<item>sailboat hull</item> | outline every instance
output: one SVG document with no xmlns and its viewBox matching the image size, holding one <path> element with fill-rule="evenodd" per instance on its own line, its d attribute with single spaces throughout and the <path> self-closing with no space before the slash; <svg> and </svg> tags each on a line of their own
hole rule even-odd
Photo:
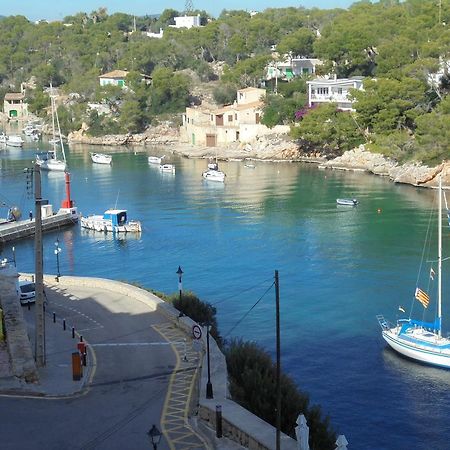
<svg viewBox="0 0 450 450">
<path fill-rule="evenodd" d="M 450 368 L 450 340 L 443 338 L 439 338 L 435 335 L 425 330 L 419 330 L 433 336 L 433 339 L 419 343 L 415 341 L 406 339 L 402 335 L 398 335 L 393 329 L 383 331 L 382 335 L 384 339 L 391 348 L 397 352 L 407 357 L 426 364 L 439 367 Z"/>
</svg>

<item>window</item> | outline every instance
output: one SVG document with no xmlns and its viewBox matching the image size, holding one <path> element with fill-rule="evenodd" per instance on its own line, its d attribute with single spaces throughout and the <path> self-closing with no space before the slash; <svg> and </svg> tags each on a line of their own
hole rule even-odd
<svg viewBox="0 0 450 450">
<path fill-rule="evenodd" d="M 338 94 L 341 95 L 343 94 L 343 89 L 342 88 L 338 88 L 337 91 Z"/>
<path fill-rule="evenodd" d="M 228 122 L 233 122 L 233 115 L 228 115 Z"/>
<path fill-rule="evenodd" d="M 239 119 L 238 118 L 238 116 L 236 112 L 235 114 L 235 120 Z"/>
<path fill-rule="evenodd" d="M 329 88 L 327 87 L 321 87 L 317 88 L 317 93 L 320 95 L 328 95 L 329 91 Z"/>
</svg>

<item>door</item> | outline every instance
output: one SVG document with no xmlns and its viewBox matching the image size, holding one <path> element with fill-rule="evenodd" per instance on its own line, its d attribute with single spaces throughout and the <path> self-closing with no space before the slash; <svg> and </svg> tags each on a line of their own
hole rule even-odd
<svg viewBox="0 0 450 450">
<path fill-rule="evenodd" d="M 191 136 L 191 141 L 194 146 L 195 144 L 195 135 L 193 132 Z"/>
<path fill-rule="evenodd" d="M 215 147 L 216 145 L 216 135 L 214 134 L 206 134 L 206 146 L 211 147 Z"/>
</svg>

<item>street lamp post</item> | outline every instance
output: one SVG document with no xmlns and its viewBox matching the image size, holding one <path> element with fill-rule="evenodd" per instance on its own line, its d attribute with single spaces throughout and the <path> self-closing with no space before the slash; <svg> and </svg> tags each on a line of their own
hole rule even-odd
<svg viewBox="0 0 450 450">
<path fill-rule="evenodd" d="M 60 254 L 62 250 L 59 246 L 59 239 L 57 238 L 54 244 L 55 244 L 54 254 L 56 255 L 57 270 L 57 274 L 55 278 L 57 282 L 59 282 L 60 274 L 59 253 Z"/>
<path fill-rule="evenodd" d="M 182 278 L 183 272 L 180 266 L 179 266 L 177 271 L 176 273 L 178 276 L 178 280 L 179 298 L 181 304 L 182 294 Z"/>
<path fill-rule="evenodd" d="M 208 399 L 212 399 L 213 397 L 213 389 L 211 381 L 210 370 L 210 356 L 209 335 L 209 330 L 210 326 L 209 321 L 206 325 L 207 329 L 207 372 L 208 378 L 206 388 L 206 398 Z"/>
<path fill-rule="evenodd" d="M 153 447 L 153 450 L 157 450 L 157 447 L 160 442 L 162 435 L 162 434 L 157 427 L 153 424 L 152 427 L 147 433 L 150 439 L 150 441 Z"/>
</svg>

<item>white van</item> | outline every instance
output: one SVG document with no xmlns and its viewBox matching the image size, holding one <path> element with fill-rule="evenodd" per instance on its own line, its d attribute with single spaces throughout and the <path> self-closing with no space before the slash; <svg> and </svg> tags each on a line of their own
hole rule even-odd
<svg viewBox="0 0 450 450">
<path fill-rule="evenodd" d="M 29 303 L 34 303 L 35 301 L 35 283 L 30 281 L 19 281 L 19 288 L 20 302 L 22 305 L 26 305 Z"/>
</svg>

